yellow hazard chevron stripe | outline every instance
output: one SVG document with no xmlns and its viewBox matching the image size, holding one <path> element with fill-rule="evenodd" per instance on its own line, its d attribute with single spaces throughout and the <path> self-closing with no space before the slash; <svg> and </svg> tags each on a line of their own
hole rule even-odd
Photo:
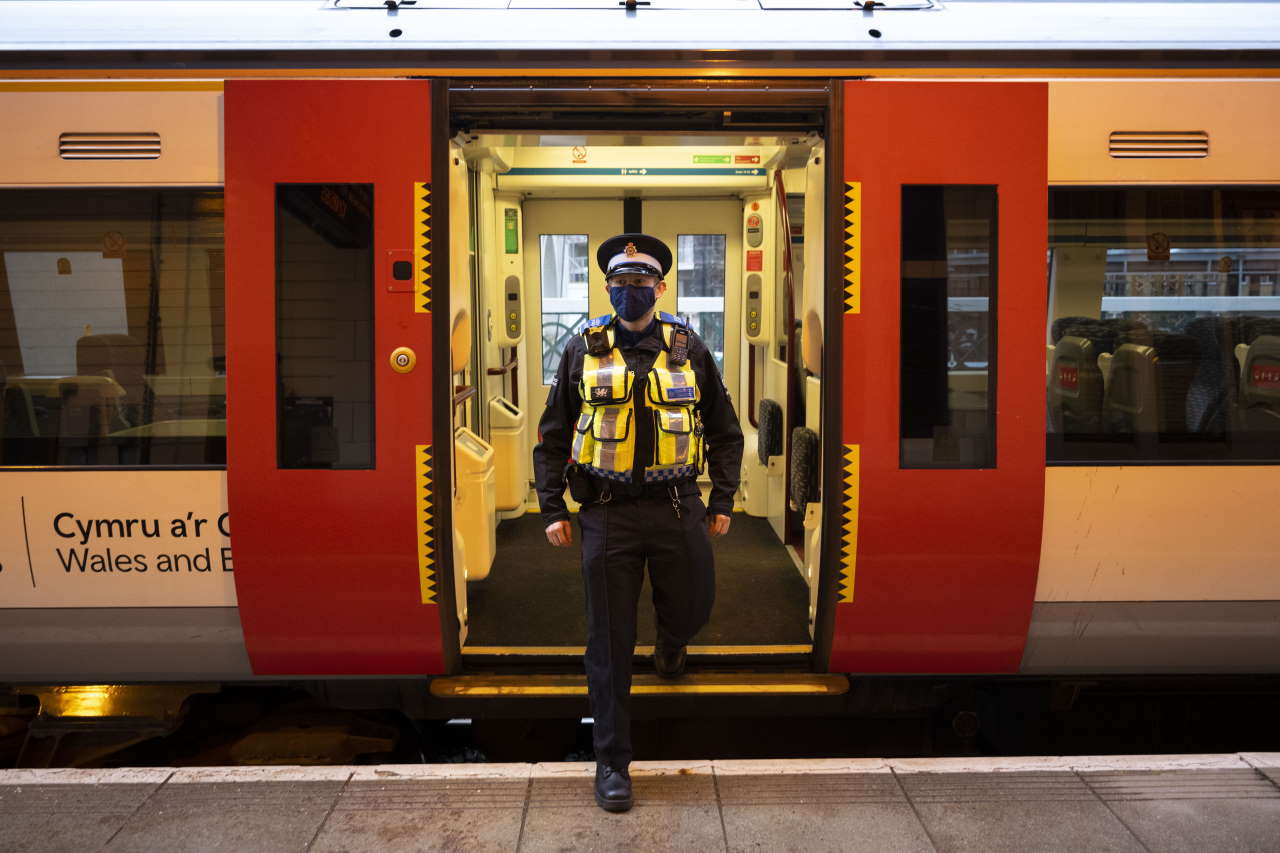
<svg viewBox="0 0 1280 853">
<path fill-rule="evenodd" d="M 860 182 L 846 182 L 845 244 L 845 292 L 844 301 L 846 314 L 860 314 L 861 276 L 861 214 L 862 206 Z"/>
<path fill-rule="evenodd" d="M 857 554 L 857 543 L 859 500 L 860 456 L 860 444 L 845 444 L 843 455 L 842 524 L 841 539 L 841 561 L 838 585 L 838 603 L 852 603 L 854 599 L 854 585 Z"/>
<path fill-rule="evenodd" d="M 415 450 L 416 474 L 416 505 L 419 528 L 418 539 L 419 575 L 422 604 L 436 604 L 434 539 L 433 530 L 433 461 L 431 445 L 416 445 Z"/>
<path fill-rule="evenodd" d="M 431 313 L 431 224 L 430 185 L 426 183 L 414 183 L 414 291 L 415 295 L 414 306 L 415 313 Z"/>
</svg>

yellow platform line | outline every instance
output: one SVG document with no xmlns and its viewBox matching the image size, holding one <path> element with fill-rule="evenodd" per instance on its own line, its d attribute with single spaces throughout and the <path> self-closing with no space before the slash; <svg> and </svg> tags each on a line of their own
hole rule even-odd
<svg viewBox="0 0 1280 853">
<path fill-rule="evenodd" d="M 638 675 L 633 678 L 631 695 L 685 694 L 690 695 L 760 695 L 769 694 L 837 696 L 847 693 L 849 684 L 846 676 L 829 674 L 695 673 L 673 680 L 662 679 L 655 675 Z M 446 677 L 433 679 L 430 685 L 431 695 L 440 698 L 552 697 L 587 696 L 586 676 L 580 675 L 500 676 L 499 675 Z"/>
<path fill-rule="evenodd" d="M 691 645 L 686 648 L 689 655 L 791 655 L 812 653 L 812 644 L 790 644 L 786 645 Z M 585 646 L 465 646 L 462 650 L 463 655 L 515 656 L 582 656 L 585 651 Z M 648 656 L 654 653 L 654 645 L 637 645 L 635 651 L 636 656 Z"/>
</svg>

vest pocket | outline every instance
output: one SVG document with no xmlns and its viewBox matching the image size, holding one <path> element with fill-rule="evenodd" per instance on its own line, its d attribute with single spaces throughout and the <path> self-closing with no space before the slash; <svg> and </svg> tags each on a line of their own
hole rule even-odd
<svg viewBox="0 0 1280 853">
<path fill-rule="evenodd" d="M 590 427 L 593 439 L 599 442 L 624 441 L 629 437 L 632 415 L 632 410 L 628 407 L 597 407 L 590 421 Z"/>
<path fill-rule="evenodd" d="M 700 400 L 700 394 L 696 382 L 696 375 L 690 370 L 672 370 L 668 368 L 655 367 L 651 373 L 648 385 L 648 398 L 650 403 L 656 406 L 672 405 L 677 406 L 691 406 Z"/>
<path fill-rule="evenodd" d="M 628 473 L 632 467 L 634 456 L 634 443 L 631 439 L 632 410 L 628 407 L 618 406 L 598 406 L 587 412 L 581 413 L 575 425 L 574 446 L 577 460 L 606 472 L 617 473 Z"/>
<path fill-rule="evenodd" d="M 694 433 L 694 417 L 691 409 L 683 408 L 667 409 L 654 408 L 655 437 L 654 446 L 656 466 L 672 466 L 698 464 L 699 460 L 699 447 L 700 437 Z"/>
</svg>

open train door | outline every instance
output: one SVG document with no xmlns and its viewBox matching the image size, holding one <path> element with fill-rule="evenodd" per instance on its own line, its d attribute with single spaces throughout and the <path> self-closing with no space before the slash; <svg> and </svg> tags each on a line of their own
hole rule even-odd
<svg viewBox="0 0 1280 853">
<path fill-rule="evenodd" d="M 445 252 L 432 253 L 432 190 L 432 84 L 425 81 L 228 81 L 225 90 L 228 407 L 228 495 L 238 602 L 249 655 L 257 674 L 408 674 L 441 672 L 446 660 L 441 618 L 457 619 L 451 607 L 436 606 L 450 594 L 436 567 L 438 528 L 448 524 L 448 502 L 435 499 L 439 479 L 432 465 L 438 430 L 431 388 L 435 347 L 430 281 Z"/>
<path fill-rule="evenodd" d="M 839 672 L 1011 672 L 1019 666 L 1031 614 L 1040 552 L 1045 470 L 1045 340 L 1047 209 L 1047 86 L 1041 83 L 859 82 L 843 83 L 842 303 L 831 307 L 843 310 L 840 444 L 828 443 L 829 488 L 844 499 L 840 517 L 830 519 L 828 542 L 838 568 L 830 666 Z"/>
</svg>

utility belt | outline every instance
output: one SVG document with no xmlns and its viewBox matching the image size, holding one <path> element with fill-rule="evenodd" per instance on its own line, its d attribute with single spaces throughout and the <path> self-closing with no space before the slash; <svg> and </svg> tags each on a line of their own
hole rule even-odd
<svg viewBox="0 0 1280 853">
<path fill-rule="evenodd" d="M 677 518 L 681 515 L 679 499 L 701 493 L 696 481 L 696 471 L 686 478 L 638 484 L 631 482 L 622 482 L 594 475 L 587 466 L 571 462 L 565 467 L 564 478 L 573 499 L 581 505 L 596 503 L 602 504 L 649 499 L 670 499 Z"/>
</svg>

